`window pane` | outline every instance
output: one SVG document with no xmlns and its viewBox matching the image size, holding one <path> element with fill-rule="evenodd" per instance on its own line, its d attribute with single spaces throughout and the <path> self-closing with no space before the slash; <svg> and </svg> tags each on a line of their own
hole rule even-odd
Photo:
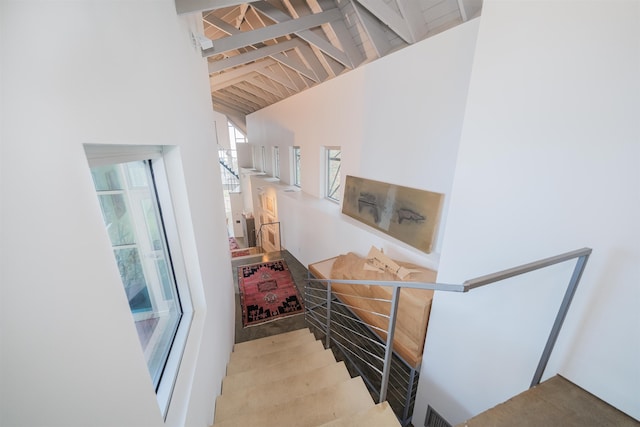
<svg viewBox="0 0 640 427">
<path fill-rule="evenodd" d="M 301 152 L 300 147 L 293 147 L 293 151 L 294 171 L 294 185 L 299 187 L 301 184 L 300 176 Z"/>
<path fill-rule="evenodd" d="M 106 166 L 96 167 L 92 168 L 92 175 L 95 187 L 97 191 L 116 190 L 122 189 L 118 172 L 116 165 L 110 165 Z"/>
<path fill-rule="evenodd" d="M 280 147 L 277 146 L 273 147 L 273 152 L 274 172 L 274 177 L 279 178 L 280 176 L 280 165 L 279 152 L 279 148 Z"/>
<path fill-rule="evenodd" d="M 182 310 L 176 287 L 155 188 L 151 176 L 152 171 L 149 162 L 133 162 L 92 168 L 92 174 L 99 199 L 105 224 L 111 243 L 125 293 L 127 298 L 138 335 L 154 385 L 157 388 L 182 315 Z"/>
<path fill-rule="evenodd" d="M 127 211 L 123 191 L 110 194 L 99 194 L 99 198 L 103 216 L 111 242 L 113 246 L 121 246 L 135 243 L 134 232 L 130 217 Z"/>
<path fill-rule="evenodd" d="M 340 147 L 331 147 L 326 150 L 327 154 L 327 172 L 326 197 L 335 201 L 339 201 L 340 197 L 340 178 L 341 156 L 341 151 Z"/>
</svg>

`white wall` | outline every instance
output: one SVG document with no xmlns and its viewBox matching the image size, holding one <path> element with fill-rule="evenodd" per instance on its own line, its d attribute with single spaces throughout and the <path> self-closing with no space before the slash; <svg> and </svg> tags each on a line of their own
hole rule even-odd
<svg viewBox="0 0 640 427">
<path fill-rule="evenodd" d="M 483 9 L 438 280 L 455 282 L 585 246 L 594 249 L 544 378 L 558 373 L 634 417 L 640 418 L 640 229 L 640 45 L 640 2 L 546 1 L 512 2 L 485 0 Z M 436 293 L 432 310 L 414 424 L 422 425 L 428 403 L 454 425 L 527 389 L 567 283 L 571 265 L 563 266 L 461 295 Z"/>
<path fill-rule="evenodd" d="M 215 136 L 218 146 L 225 149 L 232 149 L 231 144 L 228 125 L 228 121 L 226 116 L 213 110 L 213 115 L 215 126 Z"/>
<path fill-rule="evenodd" d="M 285 165 L 289 148 L 294 145 L 301 146 L 302 167 L 301 172 L 302 193 L 279 193 L 278 202 L 279 219 L 282 223 L 283 245 L 305 264 L 317 261 L 350 251 L 366 254 L 372 244 L 384 248 L 388 255 L 433 267 L 437 266 L 440 241 L 436 241 L 434 253 L 427 255 L 341 214 L 339 205 L 323 199 L 322 146 L 342 146 L 342 185 L 347 174 L 438 192 L 445 193 L 444 218 L 448 204 L 478 23 L 472 21 L 383 58 L 250 115 L 247 120 L 250 143 L 256 146 L 280 146 L 281 173 L 286 184 L 289 170 Z M 443 219 L 440 229 L 439 240 L 445 225 Z"/>
<path fill-rule="evenodd" d="M 208 426 L 213 420 L 214 402 L 233 341 L 234 302 L 220 181 L 205 62 L 191 45 L 188 24 L 177 18 L 173 0 L 120 2 L 16 1 L 2 2 L 0 29 L 2 40 L 2 258 L 1 305 L 0 423 L 4 426 Z M 111 251 L 83 149 L 83 143 L 176 145 L 168 162 L 184 169 L 183 179 L 172 179 L 173 197 L 196 311 L 166 423 L 160 412 Z"/>
</svg>

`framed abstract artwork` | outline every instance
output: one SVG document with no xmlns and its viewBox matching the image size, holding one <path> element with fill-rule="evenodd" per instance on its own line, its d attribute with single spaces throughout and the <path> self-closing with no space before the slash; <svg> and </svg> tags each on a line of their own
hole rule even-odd
<svg viewBox="0 0 640 427">
<path fill-rule="evenodd" d="M 443 194 L 351 176 L 347 175 L 342 208 L 342 213 L 410 245 L 426 253 L 431 253 L 434 242 L 444 198 Z"/>
</svg>

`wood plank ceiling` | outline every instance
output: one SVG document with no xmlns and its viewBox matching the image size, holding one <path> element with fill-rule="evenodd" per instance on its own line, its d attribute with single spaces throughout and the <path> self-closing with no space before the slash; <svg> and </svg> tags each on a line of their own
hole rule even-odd
<svg viewBox="0 0 640 427">
<path fill-rule="evenodd" d="M 472 17 L 464 7 L 468 0 L 264 0 L 247 3 L 231 0 L 175 0 L 179 13 L 202 12 L 204 34 L 195 37 L 208 61 L 212 101 L 215 110 L 225 115 L 238 127 L 246 131 L 246 115 L 300 92 L 383 56 L 459 24 Z M 470 13 L 478 14 L 480 6 L 474 6 L 477 10 Z"/>
</svg>

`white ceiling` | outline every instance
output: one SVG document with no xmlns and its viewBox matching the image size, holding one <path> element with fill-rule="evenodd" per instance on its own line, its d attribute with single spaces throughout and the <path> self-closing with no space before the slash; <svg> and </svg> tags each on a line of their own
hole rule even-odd
<svg viewBox="0 0 640 427">
<path fill-rule="evenodd" d="M 175 0 L 178 13 L 202 13 L 204 33 L 196 36 L 204 57 L 208 58 L 212 101 L 215 110 L 225 115 L 237 126 L 246 131 L 246 115 L 355 68 L 459 24 L 479 14 L 482 0 L 265 0 L 248 3 L 232 0 Z"/>
</svg>

